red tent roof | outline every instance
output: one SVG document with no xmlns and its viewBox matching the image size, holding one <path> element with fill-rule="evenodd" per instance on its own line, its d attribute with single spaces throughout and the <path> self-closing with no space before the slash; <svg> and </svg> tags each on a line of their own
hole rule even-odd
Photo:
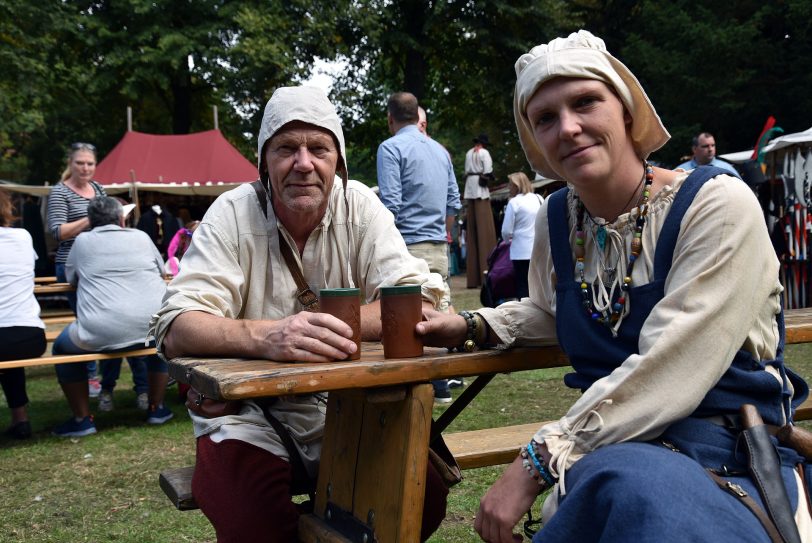
<svg viewBox="0 0 812 543">
<path fill-rule="evenodd" d="M 218 129 L 183 135 L 156 135 L 129 131 L 116 146 L 97 166 L 94 178 L 103 184 L 132 182 L 130 171 L 134 172 L 135 181 L 158 184 L 181 183 L 219 183 L 251 182 L 258 178 L 257 168 L 237 151 L 223 136 Z"/>
</svg>

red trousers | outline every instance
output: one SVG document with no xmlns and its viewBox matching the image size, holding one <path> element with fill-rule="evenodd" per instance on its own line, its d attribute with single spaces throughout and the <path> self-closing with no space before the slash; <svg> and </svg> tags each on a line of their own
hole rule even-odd
<svg viewBox="0 0 812 543">
<path fill-rule="evenodd" d="M 192 483 L 193 495 L 200 508 L 215 528 L 218 543 L 244 543 L 248 542 L 293 543 L 297 542 L 298 511 L 291 499 L 290 487 L 292 478 L 292 469 L 290 463 L 263 449 L 242 441 L 230 440 L 215 443 L 207 435 L 197 439 L 196 465 Z M 448 490 L 434 467 L 429 462 L 427 478 L 421 541 L 425 541 L 439 526 L 445 516 Z"/>
</svg>

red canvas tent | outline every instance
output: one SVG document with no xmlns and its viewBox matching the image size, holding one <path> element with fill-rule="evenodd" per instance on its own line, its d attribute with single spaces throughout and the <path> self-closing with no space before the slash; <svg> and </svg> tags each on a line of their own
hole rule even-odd
<svg viewBox="0 0 812 543">
<path fill-rule="evenodd" d="M 251 182 L 258 178 L 257 167 L 240 154 L 223 136 L 218 129 L 183 135 L 154 135 L 130 130 L 106 157 L 98 164 L 94 178 L 104 185 L 138 182 L 138 185 L 221 185 L 227 183 Z"/>
</svg>

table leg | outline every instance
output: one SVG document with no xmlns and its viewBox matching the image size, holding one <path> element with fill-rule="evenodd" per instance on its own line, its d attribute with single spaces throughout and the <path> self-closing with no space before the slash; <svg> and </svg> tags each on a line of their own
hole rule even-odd
<svg viewBox="0 0 812 543">
<path fill-rule="evenodd" d="M 318 518 L 308 517 L 300 524 L 300 532 L 314 532 L 314 526 L 319 525 L 320 536 L 312 537 L 306 533 L 300 533 L 300 541 L 340 541 L 408 543 L 418 543 L 421 529 L 433 398 L 433 390 L 431 384 L 419 384 L 383 391 L 343 391 L 330 393 L 314 515 Z M 336 538 L 324 536 L 334 530 Z"/>
</svg>

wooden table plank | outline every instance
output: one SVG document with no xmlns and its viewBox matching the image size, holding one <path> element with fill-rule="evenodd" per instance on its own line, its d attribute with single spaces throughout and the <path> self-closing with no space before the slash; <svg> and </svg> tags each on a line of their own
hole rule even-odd
<svg viewBox="0 0 812 543">
<path fill-rule="evenodd" d="M 56 294 L 70 292 L 74 292 L 76 288 L 69 283 L 52 283 L 50 284 L 38 284 L 33 287 L 34 294 L 37 295 Z"/>
<path fill-rule="evenodd" d="M 812 342 L 812 308 L 785 310 L 786 344 L 794 344 Z"/>
<path fill-rule="evenodd" d="M 179 381 L 190 384 L 208 397 L 220 399 L 237 399 L 388 386 L 406 383 L 414 383 L 459 376 L 466 376 L 568 366 L 568 360 L 557 346 L 500 350 L 484 350 L 471 353 L 449 353 L 443 348 L 426 348 L 423 357 L 404 359 L 385 359 L 380 343 L 364 343 L 360 360 L 319 363 L 284 363 L 262 360 L 177 358 L 169 363 L 169 374 Z"/>
</svg>

